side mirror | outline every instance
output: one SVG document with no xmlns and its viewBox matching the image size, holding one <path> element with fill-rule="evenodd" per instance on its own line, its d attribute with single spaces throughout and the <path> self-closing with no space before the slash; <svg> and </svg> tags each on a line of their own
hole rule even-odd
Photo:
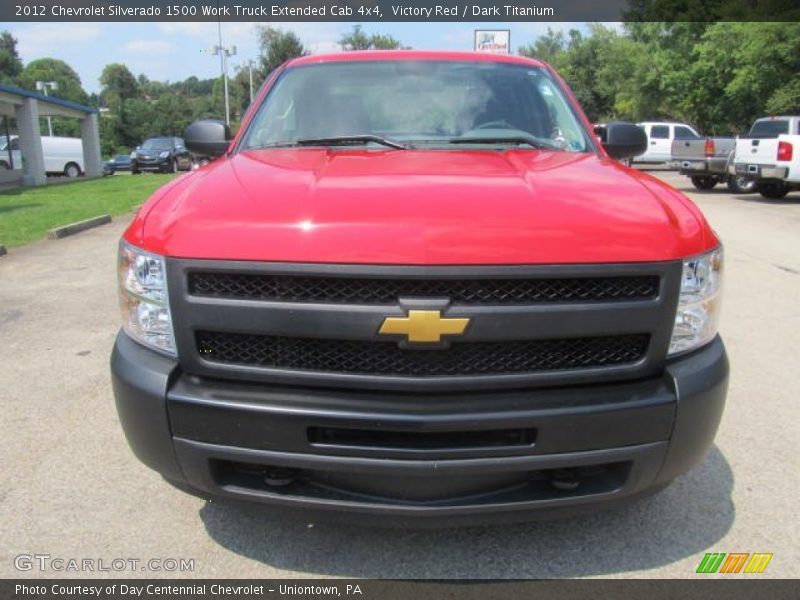
<svg viewBox="0 0 800 600">
<path fill-rule="evenodd" d="M 188 126 L 183 137 L 187 148 L 192 152 L 196 154 L 212 157 L 217 157 L 224 154 L 232 137 L 230 127 L 221 120 L 211 119 L 197 121 Z"/>
<path fill-rule="evenodd" d="M 626 122 L 612 122 L 607 125 L 601 136 L 605 150 L 612 158 L 617 159 L 631 158 L 644 153 L 647 149 L 647 136 L 643 129 L 632 123 Z"/>
</svg>

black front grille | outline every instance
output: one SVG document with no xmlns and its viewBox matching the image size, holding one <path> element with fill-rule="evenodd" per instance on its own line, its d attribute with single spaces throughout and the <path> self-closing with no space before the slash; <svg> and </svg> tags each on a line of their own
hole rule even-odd
<svg viewBox="0 0 800 600">
<path fill-rule="evenodd" d="M 649 334 L 640 334 L 581 338 L 518 341 L 453 343 L 449 349 L 401 349 L 395 342 L 383 342 L 282 337 L 265 335 L 204 331 L 197 331 L 196 336 L 197 350 L 203 359 L 218 363 L 315 372 L 421 377 L 440 376 L 494 375 L 614 366 L 633 363 L 644 357 L 649 343 Z"/>
<path fill-rule="evenodd" d="M 448 297 L 452 303 L 477 304 L 507 304 L 640 300 L 656 298 L 659 288 L 659 276 L 578 277 L 572 278 L 502 279 L 402 279 L 316 277 L 195 271 L 188 274 L 189 293 L 196 296 L 273 301 L 368 304 L 395 304 L 400 297 Z"/>
</svg>

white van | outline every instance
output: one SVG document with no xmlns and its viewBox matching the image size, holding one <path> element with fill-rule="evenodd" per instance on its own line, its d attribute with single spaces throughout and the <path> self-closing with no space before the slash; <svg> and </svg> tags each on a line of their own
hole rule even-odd
<svg viewBox="0 0 800 600">
<path fill-rule="evenodd" d="M 78 138 L 41 136 L 45 170 L 49 174 L 63 175 L 69 177 L 76 177 L 84 172 L 82 140 Z M 19 146 L 19 140 L 17 136 L 10 136 L 10 149 L 13 160 L 14 169 L 22 169 L 22 158 Z M 10 169 L 9 156 L 9 140 L 3 135 L 0 139 L 0 169 Z"/>
<path fill-rule="evenodd" d="M 697 131 L 688 124 L 671 122 L 642 122 L 636 124 L 643 129 L 647 135 L 648 141 L 647 151 L 643 154 L 633 158 L 633 162 L 642 163 L 665 163 L 671 161 L 672 141 L 677 140 L 688 140 L 697 139 L 701 137 Z"/>
</svg>

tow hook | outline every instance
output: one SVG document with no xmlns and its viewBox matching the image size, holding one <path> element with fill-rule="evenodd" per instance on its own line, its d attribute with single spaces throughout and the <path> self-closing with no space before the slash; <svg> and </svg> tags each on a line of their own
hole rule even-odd
<svg viewBox="0 0 800 600">
<path fill-rule="evenodd" d="M 297 475 L 297 470 L 295 469 L 279 467 L 268 467 L 264 476 L 264 481 L 268 486 L 275 487 L 283 487 L 293 483 Z"/>
<path fill-rule="evenodd" d="M 580 483 L 573 469 L 555 469 L 549 471 L 550 482 L 552 486 L 559 490 L 567 491 L 576 489 Z"/>
</svg>

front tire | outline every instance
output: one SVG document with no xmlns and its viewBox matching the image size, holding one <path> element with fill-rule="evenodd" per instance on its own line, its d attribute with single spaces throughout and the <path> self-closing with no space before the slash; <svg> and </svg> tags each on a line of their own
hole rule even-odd
<svg viewBox="0 0 800 600">
<path fill-rule="evenodd" d="M 694 187 L 699 190 L 706 191 L 713 189 L 717 185 L 718 181 L 715 177 L 707 176 L 692 176 L 691 181 Z"/>
<path fill-rule="evenodd" d="M 784 182 L 768 182 L 770 183 L 760 182 L 757 186 L 758 191 L 762 197 L 769 199 L 781 199 L 787 195 L 789 191 L 789 186 Z"/>
<path fill-rule="evenodd" d="M 74 178 L 78 177 L 81 173 L 80 167 L 75 163 L 68 163 L 64 168 L 64 175 L 69 178 Z"/>
</svg>

